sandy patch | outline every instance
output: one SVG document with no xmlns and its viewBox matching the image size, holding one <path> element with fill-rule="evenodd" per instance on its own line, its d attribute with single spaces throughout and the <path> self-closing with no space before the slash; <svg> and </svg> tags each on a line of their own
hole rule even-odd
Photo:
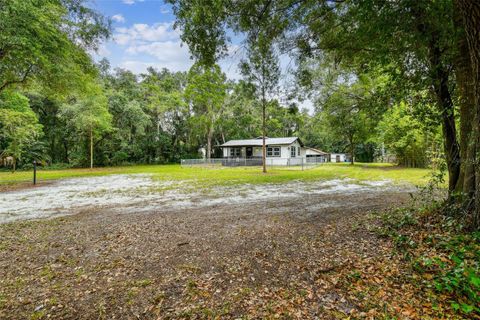
<svg viewBox="0 0 480 320">
<path fill-rule="evenodd" d="M 30 219 L 35 219 L 74 214 L 89 208 L 110 208 L 120 212 L 145 211 L 163 209 L 177 209 L 210 206 L 248 203 L 279 199 L 299 199 L 308 195 L 317 195 L 371 193 L 394 191 L 413 192 L 414 188 L 408 185 L 398 186 L 387 180 L 377 181 L 363 181 L 359 183 L 351 179 L 322 180 L 309 182 L 299 181 L 293 181 L 281 184 L 263 184 L 259 185 L 245 184 L 233 186 L 224 186 L 204 190 L 192 191 L 185 188 L 186 183 L 175 181 L 163 181 L 154 179 L 149 175 L 115 175 L 69 179 L 58 181 L 51 184 L 34 188 L 0 193 L 0 223 Z M 327 202 L 322 206 L 327 207 L 341 206 L 342 203 Z"/>
</svg>

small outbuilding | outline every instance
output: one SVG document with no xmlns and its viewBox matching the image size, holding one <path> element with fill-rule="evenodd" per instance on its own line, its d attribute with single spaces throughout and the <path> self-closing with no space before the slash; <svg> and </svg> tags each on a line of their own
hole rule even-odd
<svg viewBox="0 0 480 320">
<path fill-rule="evenodd" d="M 307 162 L 312 162 L 316 163 L 327 162 L 329 158 L 329 153 L 324 152 L 318 149 L 313 148 L 309 147 L 305 147 L 305 151 L 306 159 Z"/>
<path fill-rule="evenodd" d="M 330 162 L 336 163 L 343 162 L 349 162 L 349 157 L 347 154 L 343 153 L 331 153 L 330 156 Z"/>
</svg>

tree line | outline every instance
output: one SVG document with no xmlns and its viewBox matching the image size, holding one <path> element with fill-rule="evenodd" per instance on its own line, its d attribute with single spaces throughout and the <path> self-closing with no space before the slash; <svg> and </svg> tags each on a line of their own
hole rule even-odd
<svg viewBox="0 0 480 320">
<path fill-rule="evenodd" d="M 414 115 L 416 102 L 410 102 L 407 107 L 398 105 L 395 115 L 403 121 L 390 121 L 386 100 L 388 96 L 386 89 L 392 80 L 380 74 L 357 77 L 354 71 L 339 64 L 333 67 L 327 58 L 305 60 L 298 72 L 292 91 L 281 96 L 278 48 L 272 48 L 269 36 L 247 37 L 247 58 L 241 61 L 239 67 L 244 78 L 241 82 L 228 80 L 216 63 L 209 65 L 198 60 L 188 72 L 148 69 L 146 73 L 138 75 L 123 69 L 112 69 L 106 59 L 95 63 L 89 54 L 111 35 L 110 21 L 78 0 L 46 1 L 15 1 L 3 2 L 0 8 L 2 37 L 0 44 L 0 129 L 0 149 L 2 157 L 13 159 L 13 167 L 29 168 L 33 160 L 56 166 L 82 166 L 177 162 L 182 158 L 197 158 L 201 147 L 205 148 L 208 157 L 221 156 L 215 146 L 228 140 L 266 136 L 299 136 L 309 146 L 332 152 L 350 152 L 360 161 L 372 161 L 385 150 L 394 155 L 401 165 L 427 166 L 430 158 L 425 150 L 431 150 L 438 141 L 430 126 L 424 126 Z M 310 97 L 316 103 L 313 114 L 300 109 L 298 102 L 293 102 L 292 97 Z M 27 21 L 50 21 L 47 27 Z M 379 105 L 373 113 L 372 105 Z"/>
</svg>

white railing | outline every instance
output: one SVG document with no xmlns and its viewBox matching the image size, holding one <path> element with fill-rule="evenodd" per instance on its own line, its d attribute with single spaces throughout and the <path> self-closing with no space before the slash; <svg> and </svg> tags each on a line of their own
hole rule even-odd
<svg viewBox="0 0 480 320">
<path fill-rule="evenodd" d="M 229 167 L 252 166 L 262 166 L 262 158 L 249 158 L 231 157 L 229 158 L 221 158 L 199 159 L 181 159 L 181 166 L 187 167 L 192 166 L 219 167 Z M 301 157 L 295 158 L 284 158 L 276 157 L 274 158 L 266 158 L 266 165 L 270 167 L 276 166 L 281 167 L 289 167 L 310 168 L 326 162 L 326 160 L 322 158 L 305 158 Z"/>
</svg>

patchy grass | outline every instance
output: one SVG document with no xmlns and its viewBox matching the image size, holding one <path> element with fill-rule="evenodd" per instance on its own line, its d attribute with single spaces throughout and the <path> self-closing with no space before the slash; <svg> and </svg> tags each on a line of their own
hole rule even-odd
<svg viewBox="0 0 480 320">
<path fill-rule="evenodd" d="M 263 174 L 260 167 L 221 168 L 183 167 L 176 165 L 145 165 L 88 169 L 75 169 L 53 170 L 44 169 L 37 172 L 38 181 L 53 180 L 78 177 L 101 176 L 115 174 L 152 174 L 155 179 L 179 181 L 190 181 L 194 186 L 205 187 L 220 185 L 230 185 L 248 183 L 256 184 L 261 183 L 281 183 L 294 180 L 340 179 L 347 178 L 358 180 L 382 180 L 386 179 L 400 183 L 405 182 L 417 185 L 425 185 L 429 178 L 430 170 L 398 167 L 390 164 L 366 164 L 358 163 L 353 166 L 346 164 L 336 164 L 330 163 L 321 165 L 315 168 L 303 171 L 298 168 L 271 168 L 267 174 Z M 31 182 L 32 177 L 32 171 L 19 171 L 15 173 L 0 172 L 0 185 L 14 185 Z"/>
</svg>

